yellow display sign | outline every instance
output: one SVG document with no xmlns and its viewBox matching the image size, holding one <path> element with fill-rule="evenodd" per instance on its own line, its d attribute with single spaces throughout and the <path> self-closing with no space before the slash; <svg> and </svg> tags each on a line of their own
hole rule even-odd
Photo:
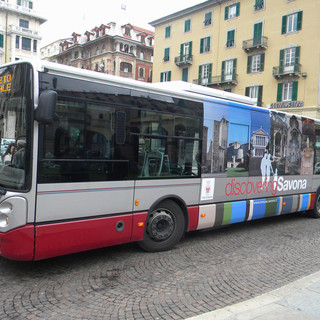
<svg viewBox="0 0 320 320">
<path fill-rule="evenodd" d="M 11 91 L 11 84 L 12 78 L 11 74 L 7 74 L 9 75 L 0 76 L 0 90 L 1 94 L 3 92 L 7 92 Z"/>
</svg>

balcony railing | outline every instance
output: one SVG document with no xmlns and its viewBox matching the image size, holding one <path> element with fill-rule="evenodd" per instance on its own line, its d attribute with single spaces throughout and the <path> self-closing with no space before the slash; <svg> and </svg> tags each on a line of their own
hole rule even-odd
<svg viewBox="0 0 320 320">
<path fill-rule="evenodd" d="M 238 81 L 237 82 L 238 75 L 236 74 L 228 74 L 226 75 L 216 76 L 209 78 L 200 78 L 193 80 L 193 83 L 205 86 L 215 85 L 216 86 L 227 84 L 232 85 L 237 85 Z"/>
<path fill-rule="evenodd" d="M 193 60 L 193 56 L 189 54 L 185 54 L 187 55 L 181 55 L 177 57 L 175 57 L 175 63 L 178 67 L 179 66 L 185 65 L 192 64 Z"/>
<path fill-rule="evenodd" d="M 30 15 L 38 15 L 39 13 L 33 9 L 30 9 L 30 8 L 15 4 L 8 3 L 3 1 L 0 1 L 0 8 L 2 7 L 6 8 L 10 10 L 18 11 L 29 14 Z"/>
<path fill-rule="evenodd" d="M 242 47 L 244 51 L 249 52 L 258 49 L 267 49 L 268 45 L 267 46 L 268 40 L 268 38 L 263 36 L 261 37 L 255 38 L 243 41 L 243 47 Z"/>
<path fill-rule="evenodd" d="M 289 66 L 279 66 L 273 67 L 273 76 L 278 79 L 279 78 L 287 76 L 293 76 L 300 77 L 301 75 L 301 64 L 300 64 L 297 63 Z"/>
<path fill-rule="evenodd" d="M 20 27 L 14 25 L 10 25 L 9 28 L 8 32 L 15 33 L 21 33 L 26 35 L 35 37 L 39 37 L 39 32 L 37 31 L 26 28 Z"/>
</svg>

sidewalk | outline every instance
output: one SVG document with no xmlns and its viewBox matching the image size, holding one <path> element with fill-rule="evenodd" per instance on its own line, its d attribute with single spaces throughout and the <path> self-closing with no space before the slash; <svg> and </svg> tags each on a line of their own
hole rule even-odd
<svg viewBox="0 0 320 320">
<path fill-rule="evenodd" d="M 247 301 L 243 302 L 197 316 L 187 319 L 190 320 L 211 320 L 215 319 L 220 320 L 301 320 L 311 320 L 320 319 L 320 272 L 318 272 L 309 276 L 305 277 L 290 284 Z"/>
</svg>

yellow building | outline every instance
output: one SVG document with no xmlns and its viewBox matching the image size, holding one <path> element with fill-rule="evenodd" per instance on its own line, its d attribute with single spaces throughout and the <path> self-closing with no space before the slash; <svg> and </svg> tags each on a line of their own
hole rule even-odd
<svg viewBox="0 0 320 320">
<path fill-rule="evenodd" d="M 250 96 L 258 99 L 258 104 L 264 107 L 283 110 L 312 117 L 320 118 L 320 22 L 319 18 L 320 8 L 320 0 L 210 0 L 151 22 L 155 29 L 155 39 L 153 77 L 153 82 L 181 80 Z"/>
<path fill-rule="evenodd" d="M 0 0 L 0 64 L 17 61 L 17 60 L 34 58 L 39 56 L 39 43 L 41 39 L 39 30 L 41 24 L 47 21 L 39 15 L 35 9 L 37 8 L 38 0 Z"/>
</svg>

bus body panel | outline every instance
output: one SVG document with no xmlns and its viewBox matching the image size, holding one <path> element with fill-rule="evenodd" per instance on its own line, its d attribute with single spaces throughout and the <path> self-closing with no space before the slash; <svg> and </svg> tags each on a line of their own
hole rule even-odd
<svg viewBox="0 0 320 320">
<path fill-rule="evenodd" d="M 34 224 L 28 224 L 19 228 L 6 232 L 8 233 L 0 233 L 0 255 L 6 258 L 14 260 L 28 261 L 33 260 L 34 254 Z"/>
<path fill-rule="evenodd" d="M 48 184 L 39 184 L 37 192 L 37 208 L 36 223 L 43 222 L 94 217 L 105 215 L 112 215 L 122 213 L 122 214 L 132 212 L 134 187 L 134 181 L 124 181 L 120 182 L 99 182 Z"/>
</svg>

